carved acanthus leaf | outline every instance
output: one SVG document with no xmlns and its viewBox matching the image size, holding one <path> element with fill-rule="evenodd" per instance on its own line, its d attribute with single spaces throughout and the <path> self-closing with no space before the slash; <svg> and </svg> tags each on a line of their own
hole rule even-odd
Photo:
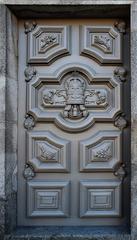
<svg viewBox="0 0 137 240">
<path fill-rule="evenodd" d="M 124 82 L 126 79 L 127 72 L 125 68 L 121 67 L 117 67 L 114 71 L 114 75 L 116 79 L 122 82 Z"/>
<path fill-rule="evenodd" d="M 35 175 L 35 173 L 33 167 L 29 164 L 27 163 L 25 166 L 25 168 L 23 174 L 24 178 L 27 180 L 31 180 Z"/>
<path fill-rule="evenodd" d="M 30 33 L 29 32 L 33 31 L 37 24 L 35 23 L 37 22 L 32 21 L 34 22 L 27 21 L 24 23 L 25 33 L 26 34 Z"/>
<path fill-rule="evenodd" d="M 97 35 L 95 36 L 94 37 L 94 43 L 98 44 L 106 48 L 107 51 L 112 51 L 112 39 L 106 35 Z"/>
<path fill-rule="evenodd" d="M 117 23 L 116 21 L 114 25 L 120 33 L 125 33 L 126 31 L 126 23 L 123 21 L 117 21 Z"/>
<path fill-rule="evenodd" d="M 121 130 L 122 130 L 127 126 L 127 122 L 125 118 L 124 119 L 124 114 L 121 114 L 115 118 L 115 120 L 114 125 L 120 129 Z"/>
<path fill-rule="evenodd" d="M 24 122 L 24 127 L 28 130 L 34 129 L 33 128 L 35 125 L 35 121 L 33 117 L 34 116 L 28 115 L 30 114 L 26 114 Z"/>
<path fill-rule="evenodd" d="M 37 73 L 36 69 L 33 67 L 29 66 L 25 69 L 24 73 L 25 77 L 25 81 L 28 82 L 34 77 Z"/>
<path fill-rule="evenodd" d="M 118 165 L 115 170 L 114 173 L 114 175 L 118 177 L 121 181 L 123 180 L 126 174 L 125 169 L 125 164 L 120 164 L 122 165 Z"/>
</svg>

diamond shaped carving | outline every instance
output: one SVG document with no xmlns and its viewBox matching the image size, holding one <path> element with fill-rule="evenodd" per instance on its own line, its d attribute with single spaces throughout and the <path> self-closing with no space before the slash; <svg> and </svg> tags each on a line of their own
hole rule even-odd
<svg viewBox="0 0 137 240">
<path fill-rule="evenodd" d="M 96 180 L 90 181 L 92 180 L 86 181 L 81 181 L 80 184 L 80 217 L 120 217 L 121 215 L 121 181 L 116 181 L 112 180 L 108 179 L 110 180 Z"/>
<path fill-rule="evenodd" d="M 35 170 L 35 172 L 69 172 L 70 162 L 70 142 L 55 135 L 48 131 L 32 131 L 34 132 L 29 132 L 27 135 L 27 147 L 28 157 L 27 161 L 32 164 Z"/>
<path fill-rule="evenodd" d="M 118 63 L 122 62 L 122 56 L 121 35 L 118 31 L 117 32 L 113 26 L 108 26 L 102 25 L 104 26 L 81 26 L 80 31 L 81 46 L 80 51 L 81 54 L 90 57 L 94 58 L 101 63 Z"/>
<path fill-rule="evenodd" d="M 61 181 L 32 181 L 27 183 L 27 213 L 29 217 L 68 217 L 69 215 L 69 195 L 70 197 L 69 190 L 70 186 L 68 181 L 61 182 Z"/>
<path fill-rule="evenodd" d="M 37 25 L 34 29 L 34 30 L 29 32 L 28 35 L 28 62 L 31 63 L 43 63 L 48 64 L 52 61 L 54 61 L 59 57 L 70 54 L 70 27 L 68 26 L 53 26 L 41 25 Z"/>
<path fill-rule="evenodd" d="M 120 131 L 101 131 L 89 139 L 83 140 L 80 143 L 80 171 L 90 171 L 88 172 L 97 171 L 113 171 L 116 165 L 121 162 L 121 135 Z"/>
</svg>

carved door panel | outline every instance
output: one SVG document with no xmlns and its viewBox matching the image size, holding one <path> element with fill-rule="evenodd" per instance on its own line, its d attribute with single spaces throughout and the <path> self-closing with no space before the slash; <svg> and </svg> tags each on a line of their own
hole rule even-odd
<svg viewBox="0 0 137 240">
<path fill-rule="evenodd" d="M 121 225 L 128 223 L 129 179 L 129 161 L 130 155 L 129 140 L 129 126 L 128 122 L 130 118 L 129 101 L 129 92 L 128 50 L 124 51 L 128 37 L 128 28 L 123 21 L 101 19 L 103 20 L 92 19 L 90 20 L 38 20 L 37 23 L 32 21 L 26 22 L 20 21 L 19 28 L 19 80 L 18 151 L 18 221 L 19 225 L 33 226 L 54 225 L 63 226 L 116 225 Z"/>
</svg>

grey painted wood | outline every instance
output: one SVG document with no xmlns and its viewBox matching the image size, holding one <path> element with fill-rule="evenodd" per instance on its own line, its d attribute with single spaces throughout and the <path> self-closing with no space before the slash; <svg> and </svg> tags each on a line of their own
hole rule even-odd
<svg viewBox="0 0 137 240">
<path fill-rule="evenodd" d="M 126 179 L 130 178 L 128 173 L 126 176 L 126 165 L 129 160 L 128 156 L 124 159 L 125 146 L 129 149 L 127 145 L 123 144 L 124 136 L 128 136 L 129 132 L 127 122 L 128 117 L 123 114 L 124 106 L 128 104 L 129 99 L 124 96 L 124 85 L 128 86 L 123 53 L 126 41 L 124 34 L 126 35 L 124 23 L 106 19 L 100 20 L 95 19 L 87 20 L 51 20 L 37 20 L 37 23 L 29 21 L 25 23 L 20 20 L 19 29 L 19 104 L 18 127 L 19 131 L 18 140 L 18 156 L 19 162 L 18 169 L 18 225 L 31 226 L 55 225 L 62 226 L 80 225 L 84 226 L 95 225 L 121 225 L 127 223 L 128 213 L 124 209 L 129 200 L 125 188 Z M 122 66 L 117 65 L 122 62 Z"/>
</svg>

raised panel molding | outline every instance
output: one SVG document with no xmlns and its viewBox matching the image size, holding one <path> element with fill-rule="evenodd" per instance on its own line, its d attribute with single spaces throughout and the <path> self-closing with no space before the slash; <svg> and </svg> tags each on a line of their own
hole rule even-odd
<svg viewBox="0 0 137 240">
<path fill-rule="evenodd" d="M 62 182 L 60 181 L 42 181 L 34 180 L 36 181 L 31 181 L 27 182 L 27 213 L 28 217 L 68 217 L 69 215 L 69 205 L 70 187 L 70 183 L 67 181 Z"/>
<path fill-rule="evenodd" d="M 34 168 L 35 172 L 69 172 L 70 167 L 71 155 L 70 157 L 71 151 L 70 146 L 70 142 L 57 136 L 52 133 L 48 131 L 33 131 L 27 133 L 27 162 L 31 164 Z"/>
<path fill-rule="evenodd" d="M 108 179 L 110 180 L 86 180 L 80 181 L 80 217 L 120 217 L 121 215 L 121 181 L 116 181 L 112 180 Z"/>
<path fill-rule="evenodd" d="M 122 58 L 121 33 L 115 30 L 116 29 L 112 26 L 81 26 L 80 29 L 80 54 L 84 55 L 88 57 L 92 57 L 99 61 L 101 63 L 120 63 L 122 62 Z"/>
<path fill-rule="evenodd" d="M 57 26 L 37 25 L 33 30 L 28 33 L 27 38 L 27 42 L 28 48 L 27 46 L 28 52 L 28 63 L 41 63 L 50 64 L 51 62 L 56 60 L 56 58 L 71 54 L 70 49 L 71 42 L 70 35 L 70 27 L 68 26 Z"/>
<path fill-rule="evenodd" d="M 121 112 L 121 85 L 117 79 L 112 75 L 97 74 L 93 69 L 81 63 L 77 63 L 73 62 L 75 63 L 62 65 L 60 68 L 51 75 L 43 75 L 38 73 L 36 77 L 30 81 L 27 85 L 27 113 L 31 115 L 35 118 L 35 122 L 50 121 L 54 122 L 58 127 L 67 131 L 76 132 L 82 131 L 88 128 L 93 125 L 97 121 L 113 121 L 117 113 Z"/>
<path fill-rule="evenodd" d="M 79 152 L 80 162 L 80 171 L 85 172 L 85 171 L 89 172 L 96 171 L 114 171 L 116 165 L 122 161 L 121 156 L 122 143 L 121 138 L 121 132 L 119 131 L 111 131 L 107 130 L 109 131 L 101 131 L 96 134 L 90 138 L 85 140 L 80 141 L 79 148 L 80 154 Z"/>
</svg>

